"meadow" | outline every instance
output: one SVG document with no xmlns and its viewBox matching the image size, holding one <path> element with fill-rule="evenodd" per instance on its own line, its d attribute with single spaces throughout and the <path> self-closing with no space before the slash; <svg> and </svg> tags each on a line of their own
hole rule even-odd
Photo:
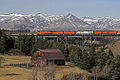
<svg viewBox="0 0 120 80">
<path fill-rule="evenodd" d="M 0 57 L 2 57 L 6 60 L 2 63 L 2 67 L 0 69 L 0 80 L 32 80 L 33 78 L 33 71 L 34 67 L 31 67 L 28 65 L 25 64 L 30 64 L 30 58 L 32 57 L 28 56 L 11 56 L 5 55 L 7 56 L 0 55 Z M 84 73 L 88 74 L 88 72 L 81 69 L 77 67 L 73 64 L 68 62 L 66 62 L 66 65 L 62 66 L 55 66 L 55 80 L 61 80 L 62 76 L 73 72 L 74 74 L 74 72 L 77 73 Z M 37 67 L 37 75 L 38 79 L 40 79 L 44 80 L 43 76 L 44 76 L 48 69 L 48 66 L 45 66 L 41 67 Z M 22 65 L 22 66 L 20 66 L 18 65 Z M 23 65 L 27 65 L 25 66 L 23 66 Z"/>
</svg>

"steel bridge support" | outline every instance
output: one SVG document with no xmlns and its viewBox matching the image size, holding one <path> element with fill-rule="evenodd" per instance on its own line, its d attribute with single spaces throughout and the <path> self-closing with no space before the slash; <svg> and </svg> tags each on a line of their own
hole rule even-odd
<svg viewBox="0 0 120 80">
<path fill-rule="evenodd" d="M 110 37 L 112 40 L 119 39 L 120 35 L 120 34 L 116 35 L 33 35 L 36 37 L 34 38 L 41 37 L 42 41 L 42 45 L 44 46 L 45 39 L 48 37 L 54 38 L 52 37 L 54 37 L 56 42 L 58 42 L 59 43 L 58 48 L 60 44 L 61 46 L 62 41 L 68 49 L 69 45 L 69 38 L 72 37 L 76 37 L 77 40 L 78 38 L 78 43 L 76 43 L 80 46 L 81 45 L 84 47 L 86 43 L 85 40 L 89 41 L 88 40 L 91 42 L 87 42 L 91 47 L 92 44 L 94 39 L 96 39 L 100 37 L 102 38 L 103 37 Z M 20 35 L 6 35 L 9 36 L 13 37 L 17 37 Z M 29 36 L 31 36 L 30 34 Z M 24 36 L 24 35 L 23 34 L 23 36 Z M 36 38 L 36 40 L 37 40 L 37 39 Z"/>
</svg>

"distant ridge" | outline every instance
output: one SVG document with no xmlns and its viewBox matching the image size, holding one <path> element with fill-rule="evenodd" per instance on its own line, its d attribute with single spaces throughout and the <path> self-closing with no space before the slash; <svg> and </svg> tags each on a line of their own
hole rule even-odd
<svg viewBox="0 0 120 80">
<path fill-rule="evenodd" d="M 70 13 L 69 13 L 65 15 L 57 16 L 53 15 L 41 14 L 40 13 L 36 14 L 32 14 L 26 15 L 14 13 L 10 13 L 8 14 L 0 14 L 0 27 L 1 29 L 16 30 L 22 30 L 39 31 L 45 30 L 50 31 L 70 31 L 87 30 L 115 30 L 120 31 L 120 19 L 117 19 L 113 17 L 109 16 L 95 18 L 91 17 L 83 17 L 79 18 L 75 16 Z"/>
</svg>

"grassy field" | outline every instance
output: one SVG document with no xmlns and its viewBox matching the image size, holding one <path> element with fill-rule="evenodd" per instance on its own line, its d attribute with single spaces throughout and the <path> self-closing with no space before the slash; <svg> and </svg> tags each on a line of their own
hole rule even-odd
<svg viewBox="0 0 120 80">
<path fill-rule="evenodd" d="M 33 69 L 29 67 L 30 68 L 24 68 L 16 66 L 8 66 L 11 64 L 16 64 L 29 63 L 30 65 L 30 57 L 22 56 L 6 56 L 0 55 L 0 57 L 4 57 L 5 58 L 5 62 L 3 64 L 2 62 L 2 66 L 4 67 L 0 68 L 0 80 L 31 80 L 32 78 L 33 72 L 32 74 L 33 70 Z M 73 65 L 71 66 L 72 65 L 67 65 L 67 62 L 65 66 L 55 66 L 56 70 L 55 75 L 56 80 L 60 80 L 63 75 L 68 74 L 72 72 L 79 73 L 89 73 L 85 71 L 84 71 L 77 67 Z M 43 68 L 38 68 L 38 78 L 42 78 L 40 79 L 44 80 L 43 78 L 43 74 L 46 72 L 46 68 L 48 67 L 41 67 Z"/>
</svg>

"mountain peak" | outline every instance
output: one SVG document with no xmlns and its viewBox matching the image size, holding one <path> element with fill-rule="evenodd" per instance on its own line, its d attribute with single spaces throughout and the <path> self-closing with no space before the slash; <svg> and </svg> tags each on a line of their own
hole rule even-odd
<svg viewBox="0 0 120 80">
<path fill-rule="evenodd" d="M 69 13 L 65 16 L 68 18 L 73 17 L 75 17 L 73 14 Z"/>
<path fill-rule="evenodd" d="M 111 16 L 104 16 L 107 18 L 114 18 Z"/>
<path fill-rule="evenodd" d="M 120 21 L 120 19 L 117 19 L 111 16 L 106 16 L 101 19 L 107 20 L 116 21 Z"/>
</svg>

